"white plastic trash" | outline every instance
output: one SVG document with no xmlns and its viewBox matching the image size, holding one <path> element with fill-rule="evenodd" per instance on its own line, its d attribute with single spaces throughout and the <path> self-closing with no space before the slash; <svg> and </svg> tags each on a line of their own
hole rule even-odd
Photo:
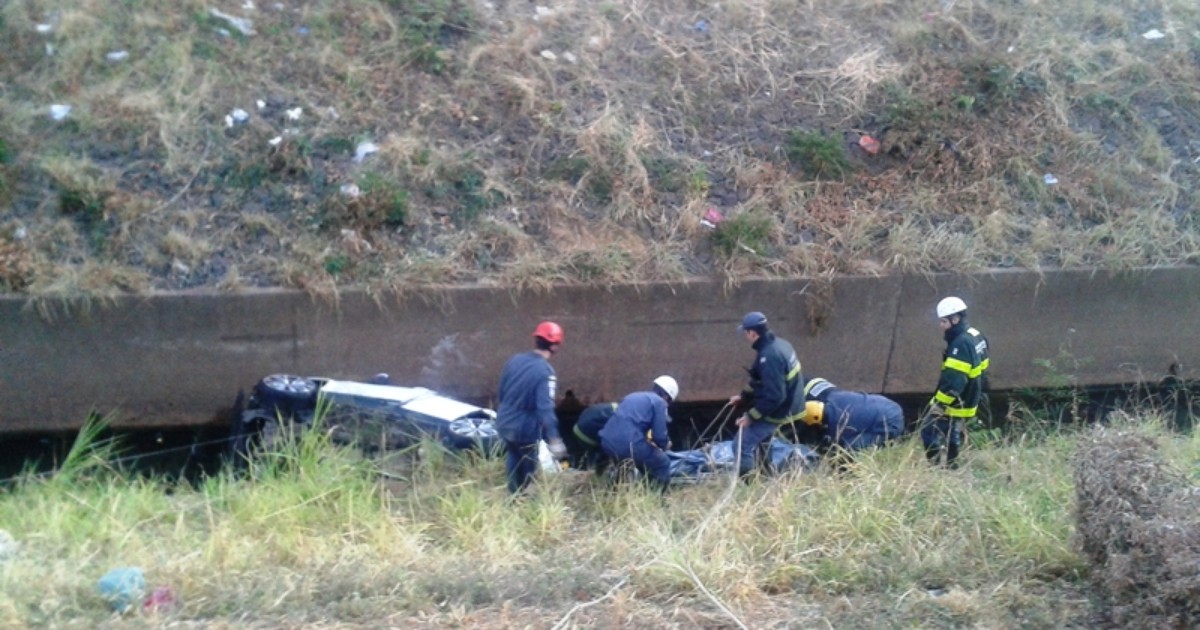
<svg viewBox="0 0 1200 630">
<path fill-rule="evenodd" d="M 1166 35 L 1162 32 L 1157 29 L 1152 29 L 1142 34 L 1142 37 L 1148 40 L 1156 40 L 1164 38 Z"/>
<path fill-rule="evenodd" d="M 49 112 L 52 119 L 56 121 L 61 121 L 68 117 L 72 109 L 72 105 L 58 104 L 52 104 L 49 109 Z"/>
<path fill-rule="evenodd" d="M 53 28 L 51 24 L 45 23 L 37 24 L 35 28 L 37 33 L 42 34 L 48 34 L 52 32 Z"/>
<path fill-rule="evenodd" d="M 379 147 L 374 143 L 369 141 L 359 142 L 356 148 L 354 160 L 356 162 L 362 162 L 366 157 L 379 151 Z"/>
<path fill-rule="evenodd" d="M 129 57 L 128 51 L 122 50 L 113 51 L 106 54 L 106 59 L 111 62 L 117 62 L 125 60 Z"/>
<path fill-rule="evenodd" d="M 280 144 L 283 140 L 282 136 L 276 136 L 268 141 L 270 146 L 276 146 Z"/>
<path fill-rule="evenodd" d="M 246 36 L 251 36 L 256 34 L 254 29 L 252 20 L 227 14 L 217 9 L 210 9 L 210 14 L 217 18 L 224 20 L 241 33 Z"/>
<path fill-rule="evenodd" d="M 1046 185 L 1055 185 L 1059 183 L 1058 178 L 1054 175 L 1050 173 L 1046 173 L 1043 178 Z"/>
<path fill-rule="evenodd" d="M 302 107 L 297 107 L 285 111 L 286 116 L 290 120 L 299 120 L 302 114 Z"/>
<path fill-rule="evenodd" d="M 539 53 L 541 57 L 551 61 L 557 60 L 557 55 L 553 51 L 547 50 L 543 50 Z"/>
</svg>

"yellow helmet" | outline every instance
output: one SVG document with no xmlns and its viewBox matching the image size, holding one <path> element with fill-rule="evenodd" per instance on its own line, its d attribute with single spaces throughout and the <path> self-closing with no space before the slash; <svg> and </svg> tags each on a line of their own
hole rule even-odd
<svg viewBox="0 0 1200 630">
<path fill-rule="evenodd" d="M 823 416 L 825 404 L 818 401 L 807 401 L 805 405 L 806 410 L 806 414 L 803 421 L 808 425 L 813 426 L 818 426 L 823 424 Z"/>
</svg>

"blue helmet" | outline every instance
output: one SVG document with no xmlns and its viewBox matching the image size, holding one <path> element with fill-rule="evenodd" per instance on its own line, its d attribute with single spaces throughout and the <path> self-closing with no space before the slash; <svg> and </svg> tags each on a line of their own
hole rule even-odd
<svg viewBox="0 0 1200 630">
<path fill-rule="evenodd" d="M 765 326 L 768 320 L 762 312 L 754 311 L 746 314 L 743 318 L 738 330 L 743 330 L 752 329 Z"/>
</svg>

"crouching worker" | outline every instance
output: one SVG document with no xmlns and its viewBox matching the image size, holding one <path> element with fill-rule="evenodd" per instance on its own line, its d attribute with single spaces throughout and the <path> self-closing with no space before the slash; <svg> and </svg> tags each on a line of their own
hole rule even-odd
<svg viewBox="0 0 1200 630">
<path fill-rule="evenodd" d="M 825 445 L 829 447 L 835 446 L 848 451 L 855 451 L 884 445 L 900 437 L 904 430 L 904 418 L 900 405 L 884 396 L 840 389 L 824 378 L 813 378 L 807 382 L 804 389 L 807 413 L 804 422 L 823 427 L 825 434 Z"/>
<path fill-rule="evenodd" d="M 669 443 L 667 429 L 670 419 L 666 406 L 678 396 L 678 385 L 671 376 L 660 376 L 654 380 L 652 391 L 632 393 L 623 399 L 600 433 L 601 443 L 604 452 L 617 462 L 632 460 L 635 465 L 646 474 L 651 484 L 665 494 L 670 482 L 670 463 L 665 451 Z"/>
<path fill-rule="evenodd" d="M 600 432 L 614 414 L 619 405 L 610 402 L 590 405 L 582 412 L 573 428 L 574 445 L 575 465 L 579 468 L 592 468 L 598 476 L 603 473 L 609 460 L 601 446 Z"/>
</svg>

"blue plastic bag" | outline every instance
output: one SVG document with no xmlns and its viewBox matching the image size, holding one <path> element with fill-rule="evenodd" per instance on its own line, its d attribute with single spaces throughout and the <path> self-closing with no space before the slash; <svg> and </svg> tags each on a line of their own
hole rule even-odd
<svg viewBox="0 0 1200 630">
<path fill-rule="evenodd" d="M 134 605 L 140 603 L 146 591 L 146 583 L 142 569 L 135 567 L 122 567 L 113 569 L 99 579 L 98 588 L 101 597 L 108 602 L 112 609 L 117 612 L 124 613 L 131 609 Z"/>
</svg>

